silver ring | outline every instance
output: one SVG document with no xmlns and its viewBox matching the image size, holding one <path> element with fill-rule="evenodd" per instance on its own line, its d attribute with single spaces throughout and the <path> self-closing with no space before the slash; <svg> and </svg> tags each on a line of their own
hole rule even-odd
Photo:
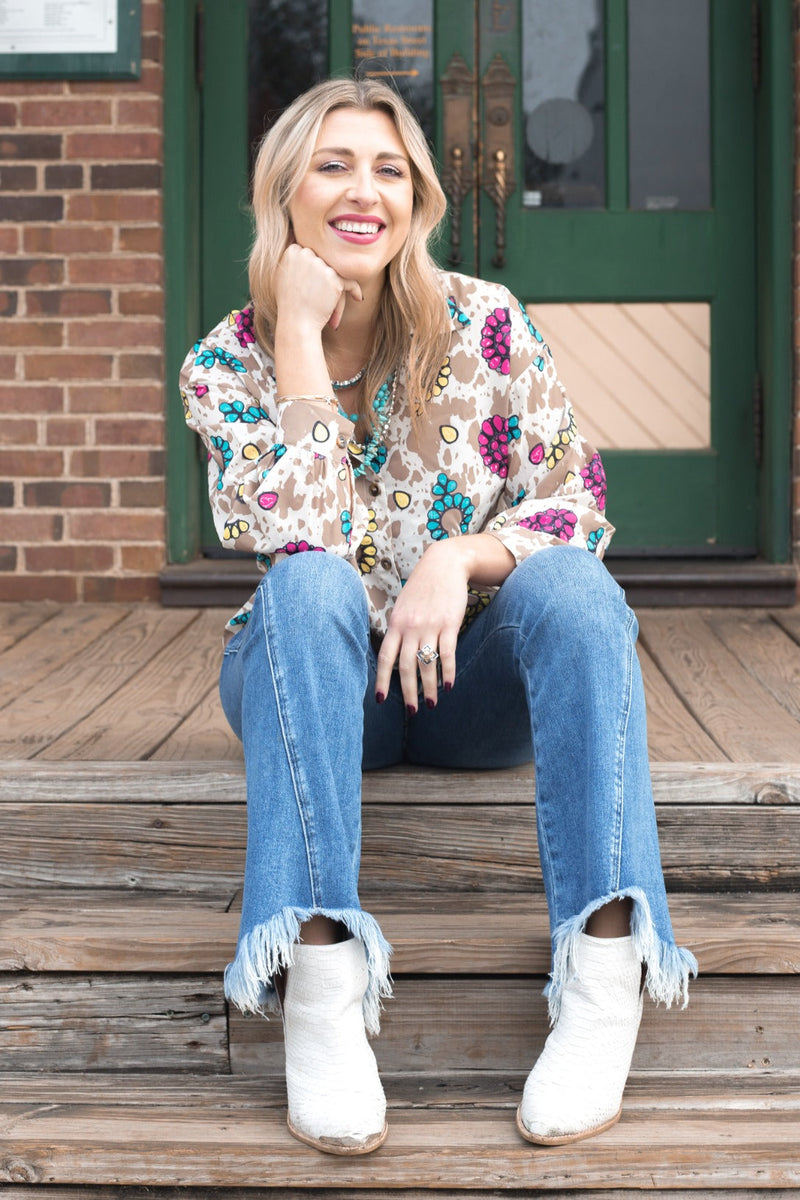
<svg viewBox="0 0 800 1200">
<path fill-rule="evenodd" d="M 420 663 L 424 665 L 429 665 L 435 662 L 439 657 L 438 652 L 428 644 L 424 644 L 417 652 L 417 657 Z"/>
</svg>

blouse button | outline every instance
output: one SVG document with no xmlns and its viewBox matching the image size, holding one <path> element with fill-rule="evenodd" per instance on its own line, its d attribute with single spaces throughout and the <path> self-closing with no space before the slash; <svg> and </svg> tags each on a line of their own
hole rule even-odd
<svg viewBox="0 0 800 1200">
<path fill-rule="evenodd" d="M 391 570 L 392 566 L 392 560 L 387 557 L 381 558 L 380 564 L 383 569 L 387 571 Z"/>
<path fill-rule="evenodd" d="M 369 488 L 370 494 L 373 496 L 378 496 L 380 493 L 380 486 L 376 483 L 372 483 Z"/>
<path fill-rule="evenodd" d="M 336 439 L 336 443 L 339 448 L 344 448 L 347 444 L 347 440 L 345 436 L 340 434 Z"/>
</svg>

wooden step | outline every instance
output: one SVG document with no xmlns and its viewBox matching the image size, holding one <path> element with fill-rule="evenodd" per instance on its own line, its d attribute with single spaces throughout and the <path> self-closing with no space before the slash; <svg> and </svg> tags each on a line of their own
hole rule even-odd
<svg viewBox="0 0 800 1200">
<path fill-rule="evenodd" d="M 18 973 L 0 976 L 0 1057 L 6 1068 L 21 1071 L 151 1071 L 162 1069 L 216 1073 L 281 1073 L 283 1066 L 281 1021 L 244 1017 L 224 1001 L 220 975 L 104 975 L 82 976 Z M 399 976 L 393 999 L 386 1002 L 376 1053 L 386 1071 L 514 1070 L 522 1063 L 532 1064 L 548 1033 L 547 1007 L 542 997 L 545 977 Z M 800 1040 L 797 1036 L 797 1014 L 800 1010 L 800 976 L 701 976 L 693 985 L 687 1010 L 647 1005 L 634 1061 L 638 1069 L 690 1069 L 697 1066 L 721 1071 L 800 1070 Z"/>
<path fill-rule="evenodd" d="M 416 1106 L 413 1080 L 406 1079 L 396 1100 L 391 1079 L 385 1080 L 390 1101 L 390 1135 L 384 1147 L 366 1159 L 331 1158 L 294 1142 L 285 1128 L 281 1096 L 266 1081 L 119 1078 L 1 1077 L 0 1181 L 21 1184 L 96 1186 L 148 1185 L 230 1189 L 269 1184 L 276 1196 L 291 1188 L 319 1195 L 322 1189 L 437 1189 L 492 1190 L 493 1194 L 514 1190 L 545 1191 L 607 1189 L 752 1189 L 800 1187 L 800 1144 L 797 1137 L 800 1097 L 797 1076 L 771 1076 L 768 1081 L 672 1074 L 665 1088 L 659 1075 L 631 1079 L 620 1124 L 599 1137 L 565 1148 L 537 1148 L 524 1141 L 515 1130 L 513 1115 L 521 1084 L 500 1094 L 495 1104 L 450 1096 L 446 1085 L 439 1088 L 439 1102 Z M 417 1089 L 426 1099 L 431 1095 L 430 1080 L 422 1080 Z"/>
<path fill-rule="evenodd" d="M 29 764 L 11 764 L 0 782 L 4 851 L 0 881 L 10 887 L 51 885 L 158 890 L 208 895 L 239 887 L 243 873 L 246 824 L 243 774 L 223 764 L 218 771 L 156 763 L 135 763 L 110 770 L 106 764 Z M 458 772 L 394 769 L 365 776 L 362 878 L 365 891 L 395 895 L 405 890 L 525 892 L 542 887 L 536 850 L 531 771 Z M 656 793 L 664 870 L 668 885 L 678 889 L 788 888 L 800 885 L 800 769 L 781 767 L 717 769 L 720 765 L 685 764 L 656 772 Z"/>
<path fill-rule="evenodd" d="M 230 892 L 217 899 L 84 890 L 0 889 L 0 971 L 197 973 L 220 972 L 233 955 L 238 931 L 239 908 L 230 909 Z M 546 974 L 550 964 L 550 938 L 544 897 L 480 893 L 466 902 L 463 894 L 422 894 L 405 898 L 413 902 L 398 905 L 364 891 L 363 906 L 375 914 L 393 947 L 392 974 L 465 974 L 516 975 Z M 800 972 L 800 907 L 795 893 L 750 893 L 672 894 L 669 902 L 677 941 L 695 952 L 703 974 L 790 974 Z"/>
</svg>

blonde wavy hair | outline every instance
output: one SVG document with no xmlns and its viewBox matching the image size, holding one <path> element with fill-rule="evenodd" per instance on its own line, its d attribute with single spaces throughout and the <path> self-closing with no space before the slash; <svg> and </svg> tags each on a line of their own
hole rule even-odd
<svg viewBox="0 0 800 1200">
<path fill-rule="evenodd" d="M 273 281 L 278 263 L 291 238 L 288 207 L 309 165 L 323 120 L 333 109 L 381 110 L 391 117 L 409 158 L 414 196 L 410 229 L 406 242 L 390 264 L 379 307 L 365 382 L 362 422 L 372 420 L 371 399 L 392 370 L 405 369 L 412 416 L 421 416 L 449 347 L 451 324 L 440 282 L 427 246 L 447 207 L 420 125 L 398 94 L 385 84 L 374 80 L 334 79 L 318 84 L 296 99 L 283 113 L 262 140 L 254 167 L 253 200 L 256 234 L 249 261 L 249 278 L 256 336 L 268 353 L 273 353 L 273 336 L 277 312 Z"/>
</svg>

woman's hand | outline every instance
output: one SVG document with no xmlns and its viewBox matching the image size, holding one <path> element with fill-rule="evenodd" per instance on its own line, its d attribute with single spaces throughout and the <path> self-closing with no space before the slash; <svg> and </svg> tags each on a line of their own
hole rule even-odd
<svg viewBox="0 0 800 1200">
<path fill-rule="evenodd" d="M 442 683 L 447 690 L 454 684 L 456 666 L 455 657 L 456 642 L 467 604 L 468 572 L 465 560 L 456 550 L 458 539 L 437 543 L 427 549 L 409 577 L 394 606 L 378 658 L 376 695 L 387 696 L 394 664 L 398 663 L 403 696 L 408 710 L 416 712 L 418 703 L 418 679 L 421 679 L 425 701 L 430 706 L 435 705 L 438 691 L 437 662 L 422 665 L 417 657 L 418 650 L 427 645 L 438 651 Z"/>
<path fill-rule="evenodd" d="M 422 683 L 424 699 L 428 706 L 435 707 L 438 691 L 438 664 L 445 691 L 453 686 L 456 673 L 456 645 L 467 604 L 469 583 L 479 587 L 501 585 L 516 565 L 514 557 L 504 545 L 490 534 L 483 533 L 452 538 L 428 546 L 395 603 L 379 654 L 375 693 L 378 699 L 388 696 L 392 670 L 398 664 L 403 697 L 409 711 L 417 712 L 419 679 Z M 416 655 L 424 645 L 438 651 L 439 663 L 421 664 Z"/>
<path fill-rule="evenodd" d="M 361 287 L 355 280 L 345 280 L 312 250 L 294 243 L 286 248 L 278 266 L 275 285 L 279 321 L 320 332 L 328 324 L 335 330 L 339 325 L 348 296 L 360 302 L 363 298 Z"/>
</svg>

